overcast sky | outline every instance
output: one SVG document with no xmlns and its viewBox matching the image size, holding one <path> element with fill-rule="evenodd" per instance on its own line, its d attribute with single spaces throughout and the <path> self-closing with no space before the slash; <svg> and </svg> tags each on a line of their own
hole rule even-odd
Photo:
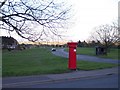
<svg viewBox="0 0 120 90">
<path fill-rule="evenodd" d="M 93 30 L 93 28 L 102 24 L 112 23 L 113 21 L 117 20 L 118 16 L 118 1 L 120 0 L 68 0 L 72 2 L 70 3 L 73 4 L 73 8 L 75 13 L 74 20 L 75 18 L 74 22 L 75 24 L 71 27 L 73 28 L 69 28 L 68 32 L 69 36 L 68 40 L 76 41 L 80 40 L 82 41 L 88 39 L 88 38 L 90 35 L 90 34 Z"/>
<path fill-rule="evenodd" d="M 110 23 L 116 20 L 117 20 L 118 16 L 118 1 L 120 1 L 120 0 L 67 0 L 67 1 L 71 6 L 72 4 L 72 10 L 73 10 L 72 12 L 73 16 L 71 22 L 73 24 L 69 26 L 71 27 L 67 27 L 69 28 L 65 30 L 68 32 L 65 33 L 67 37 L 66 40 L 71 41 L 69 40 L 76 41 L 80 40 L 82 41 L 88 39 L 88 38 L 90 35 L 90 34 L 93 30 L 93 28 L 102 24 L 105 24 Z M 14 34 L 13 37 L 18 40 L 21 41 L 23 41 L 23 39 L 22 39 L 18 36 Z M 7 32 L 5 32 L 1 31 L 2 35 L 9 35 L 5 33 Z"/>
</svg>

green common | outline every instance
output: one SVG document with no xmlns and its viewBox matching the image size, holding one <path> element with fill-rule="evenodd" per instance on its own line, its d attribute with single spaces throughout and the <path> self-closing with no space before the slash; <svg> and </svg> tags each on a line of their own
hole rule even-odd
<svg viewBox="0 0 120 90">
<path fill-rule="evenodd" d="M 31 48 L 33 49 L 29 49 L 21 51 L 13 51 L 9 52 L 7 51 L 3 51 L 2 58 L 2 73 L 3 77 L 12 76 L 18 76 L 35 75 L 48 74 L 63 73 L 70 72 L 70 70 L 68 68 L 68 59 L 66 58 L 55 56 L 51 53 L 50 49 L 46 48 Z M 106 68 L 110 68 L 118 65 L 114 64 L 100 63 L 95 62 L 79 61 L 77 61 L 77 66 L 78 70 L 93 70 Z"/>
</svg>

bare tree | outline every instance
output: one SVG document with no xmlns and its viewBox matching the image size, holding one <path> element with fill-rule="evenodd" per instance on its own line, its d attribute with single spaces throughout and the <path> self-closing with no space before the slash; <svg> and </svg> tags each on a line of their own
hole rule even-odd
<svg viewBox="0 0 120 90">
<path fill-rule="evenodd" d="M 119 43 L 119 28 L 117 23 L 111 23 L 113 24 L 100 25 L 102 26 L 95 27 L 95 32 L 91 33 L 93 34 L 91 35 L 94 40 L 99 41 L 107 48 L 111 46 L 112 44 Z"/>
<path fill-rule="evenodd" d="M 57 28 L 59 28 L 63 27 L 63 22 L 67 20 L 69 17 L 70 6 L 66 7 L 64 3 L 63 2 L 59 3 L 58 4 L 57 0 L 1 0 L 0 3 L 0 22 L 2 30 L 4 29 L 10 31 L 8 32 L 12 32 L 14 31 L 20 36 L 23 38 L 28 39 L 30 41 L 36 41 L 40 39 L 42 40 L 42 37 L 49 37 L 50 34 L 52 34 L 60 36 L 60 35 L 57 34 Z M 39 27 L 36 29 L 35 31 L 35 27 Z"/>
</svg>

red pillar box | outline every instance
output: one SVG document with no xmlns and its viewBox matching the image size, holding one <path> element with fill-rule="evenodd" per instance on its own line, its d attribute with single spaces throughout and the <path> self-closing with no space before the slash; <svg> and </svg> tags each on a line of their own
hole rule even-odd
<svg viewBox="0 0 120 90">
<path fill-rule="evenodd" d="M 77 43 L 75 42 L 70 42 L 68 43 L 69 49 L 69 57 L 68 68 L 72 70 L 76 70 L 76 51 Z"/>
</svg>

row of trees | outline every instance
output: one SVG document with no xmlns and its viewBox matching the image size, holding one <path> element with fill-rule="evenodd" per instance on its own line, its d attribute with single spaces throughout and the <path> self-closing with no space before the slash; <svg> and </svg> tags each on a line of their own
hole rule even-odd
<svg viewBox="0 0 120 90">
<path fill-rule="evenodd" d="M 88 42 L 84 41 L 82 43 L 79 39 L 78 43 L 78 47 L 92 47 L 99 46 L 103 46 L 107 49 L 108 49 L 112 47 L 118 47 L 119 49 L 120 45 L 120 34 L 119 36 L 120 32 L 119 34 L 120 30 L 120 26 L 119 28 L 117 21 L 116 23 L 114 22 L 110 24 L 109 24 L 102 25 L 95 27 L 93 33 L 92 31 L 90 38 L 89 36 L 89 41 Z"/>
<path fill-rule="evenodd" d="M 119 34 L 120 30 L 120 26 L 119 28 L 117 21 L 116 24 L 114 21 L 112 24 L 108 24 L 102 25 L 99 26 L 94 28 L 95 32 L 94 30 L 91 35 L 90 40 L 92 40 L 93 44 L 94 42 L 94 41 L 98 43 L 99 45 L 101 43 L 103 45 L 107 48 L 110 48 L 112 46 L 119 46 L 120 44 L 120 34 L 119 36 L 120 32 Z"/>
<path fill-rule="evenodd" d="M 88 42 L 84 40 L 82 43 L 79 39 L 78 43 L 78 47 L 90 47 L 103 46 L 105 47 L 105 45 L 99 41 L 95 41 L 93 40 Z M 112 43 L 110 47 L 115 48 L 120 47 L 120 46 L 113 43 Z"/>
</svg>

